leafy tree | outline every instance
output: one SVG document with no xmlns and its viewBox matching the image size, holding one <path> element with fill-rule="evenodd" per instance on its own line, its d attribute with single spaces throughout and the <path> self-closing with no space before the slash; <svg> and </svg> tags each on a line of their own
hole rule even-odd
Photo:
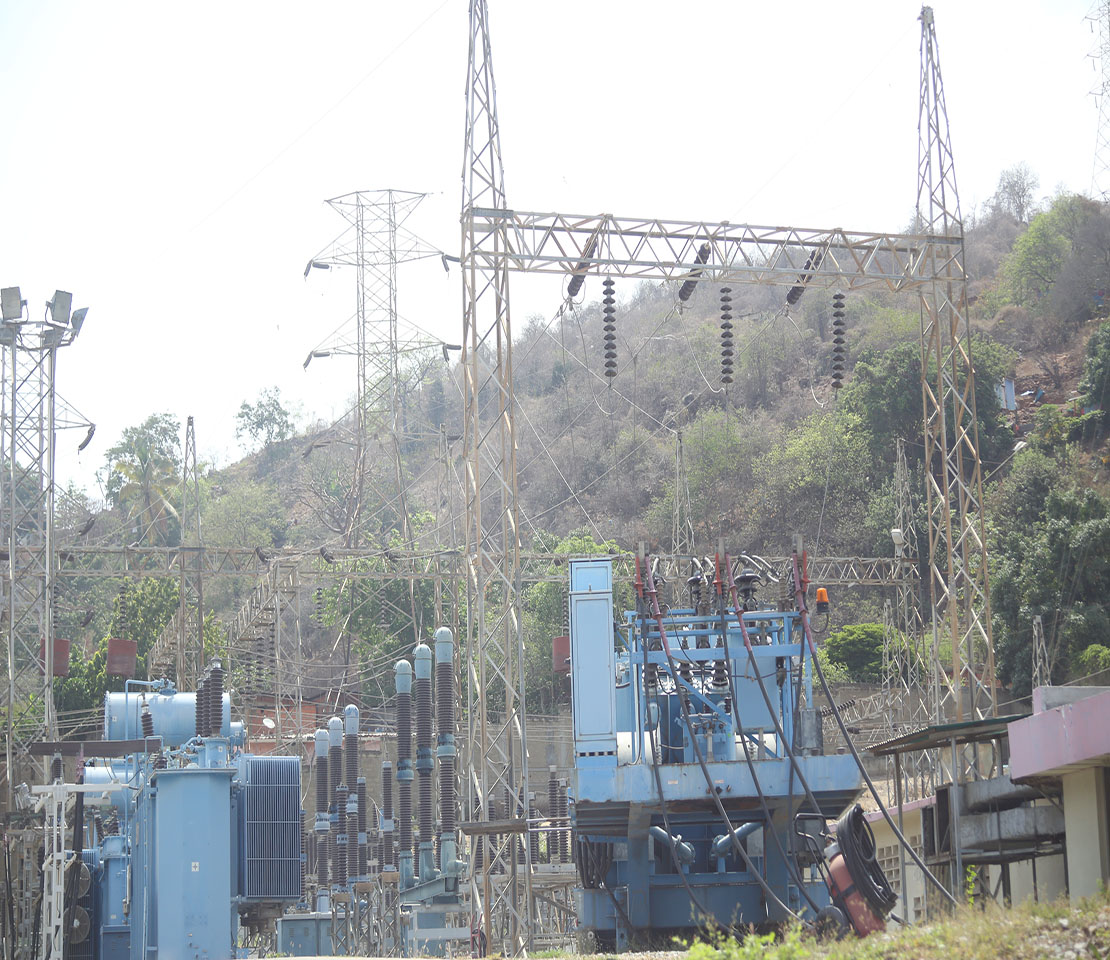
<svg viewBox="0 0 1110 960">
<path fill-rule="evenodd" d="M 247 435 L 255 445 L 268 447 L 288 439 L 294 434 L 294 427 L 290 414 L 281 403 L 279 388 L 271 387 L 260 391 L 257 401 L 253 405 L 244 400 L 236 416 L 236 438 L 241 439 Z"/>
<path fill-rule="evenodd" d="M 1083 378 L 1080 387 L 1090 402 L 1098 404 L 1105 410 L 1110 402 L 1110 323 L 1101 323 L 1088 342 Z"/>
<path fill-rule="evenodd" d="M 154 643 L 179 607 L 179 583 L 171 578 L 146 578 L 135 582 L 127 582 L 114 602 L 107 636 L 100 639 L 88 657 L 75 644 L 71 649 L 71 660 L 69 677 L 55 679 L 53 690 L 56 708 L 60 711 L 94 710 L 101 706 L 105 692 L 124 690 L 125 677 L 110 677 L 106 674 L 108 641 L 109 636 L 123 637 L 137 641 L 136 677 L 146 677 L 146 659 Z M 220 647 L 222 632 L 214 617 L 209 615 L 205 622 L 205 648 L 209 655 Z"/>
<path fill-rule="evenodd" d="M 821 548 L 860 553 L 857 536 L 866 515 L 876 463 L 872 451 L 872 440 L 859 417 L 843 410 L 836 414 L 818 414 L 804 421 L 773 446 L 754 464 L 752 486 L 743 503 L 743 543 L 747 549 L 785 551 L 792 533 L 803 533 L 808 543 L 815 544 L 819 524 L 821 528 Z"/>
<path fill-rule="evenodd" d="M 1000 176 L 996 192 L 988 202 L 988 206 L 993 216 L 1002 213 L 1021 223 L 1027 222 L 1034 211 L 1034 195 L 1040 180 L 1025 163 L 1020 163 L 1002 172 Z"/>
<path fill-rule="evenodd" d="M 180 422 L 170 414 L 153 414 L 138 426 L 126 428 L 119 442 L 108 450 L 102 479 L 108 504 L 123 509 L 137 541 L 173 542 L 179 534 L 179 515 L 172 501 L 180 492 L 181 461 L 179 453 Z"/>
<path fill-rule="evenodd" d="M 991 493 L 992 599 L 995 643 L 1000 677 L 1020 695 L 1029 692 L 1031 669 L 1032 617 L 1041 615 L 1049 652 L 1055 654 L 1054 679 L 1061 680 L 1086 648 L 1094 644 L 1110 646 L 1110 622 L 1105 599 L 1110 591 L 1110 502 L 1094 490 L 1084 487 L 1066 469 L 1066 464 L 1035 449 L 1022 452 L 1015 460 L 1015 484 L 1006 479 Z M 1048 475 L 1053 464 L 1057 476 Z"/>
<path fill-rule="evenodd" d="M 844 665 L 852 681 L 873 682 L 881 680 L 883 643 L 883 626 L 877 623 L 865 623 L 846 626 L 831 634 L 824 645 L 829 661 Z"/>
<path fill-rule="evenodd" d="M 1018 238 L 1003 265 L 1003 278 L 1011 302 L 1041 312 L 1047 306 L 1049 293 L 1070 253 L 1075 230 L 1088 211 L 1089 202 L 1075 194 L 1057 198 L 1049 208 L 1034 218 L 1025 232 Z"/>
</svg>

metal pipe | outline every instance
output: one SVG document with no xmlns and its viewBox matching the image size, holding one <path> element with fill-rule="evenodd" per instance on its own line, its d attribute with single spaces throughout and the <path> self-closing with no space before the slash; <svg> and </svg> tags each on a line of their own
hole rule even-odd
<svg viewBox="0 0 1110 960">
<path fill-rule="evenodd" d="M 711 848 L 711 855 L 717 858 L 725 856 L 732 845 L 732 838 L 741 841 L 752 834 L 764 825 L 758 821 L 751 821 L 733 829 L 730 833 L 721 834 L 714 838 Z"/>
<path fill-rule="evenodd" d="M 652 825 L 649 829 L 649 834 L 656 839 L 673 849 L 678 858 L 682 863 L 689 864 L 694 861 L 695 853 L 693 846 L 689 843 L 682 840 L 680 836 L 674 837 L 663 828 L 657 825 Z"/>
</svg>

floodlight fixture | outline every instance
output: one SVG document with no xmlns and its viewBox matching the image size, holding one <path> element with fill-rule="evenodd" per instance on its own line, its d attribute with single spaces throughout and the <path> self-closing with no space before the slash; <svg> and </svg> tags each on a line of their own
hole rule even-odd
<svg viewBox="0 0 1110 960">
<path fill-rule="evenodd" d="M 905 545 L 905 537 L 902 529 L 897 527 L 891 529 L 890 533 L 893 543 L 897 547 L 901 547 Z"/>
<path fill-rule="evenodd" d="M 52 326 L 63 328 L 69 325 L 72 305 L 72 294 L 61 290 L 56 290 L 52 300 L 47 302 L 49 317 L 47 321 Z"/>
<path fill-rule="evenodd" d="M 74 342 L 79 334 L 83 325 L 88 309 L 87 307 L 83 307 L 74 311 L 70 321 L 72 330 L 70 342 Z"/>
<path fill-rule="evenodd" d="M 23 303 L 19 286 L 0 289 L 0 312 L 5 323 L 16 323 L 22 321 Z"/>
</svg>

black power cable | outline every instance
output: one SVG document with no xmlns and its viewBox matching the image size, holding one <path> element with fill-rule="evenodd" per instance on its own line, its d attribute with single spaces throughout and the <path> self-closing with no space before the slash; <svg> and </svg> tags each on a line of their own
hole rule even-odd
<svg viewBox="0 0 1110 960">
<path fill-rule="evenodd" d="M 801 616 L 805 637 L 811 652 L 811 658 L 841 734 L 885 820 L 899 842 L 922 872 L 926 880 L 933 885 L 944 898 L 954 906 L 958 904 L 956 899 L 930 870 L 899 829 L 890 815 L 861 759 L 840 712 L 836 705 L 823 670 L 819 661 L 805 605 L 805 586 L 800 575 L 798 555 L 796 550 L 791 554 L 797 607 Z"/>
<path fill-rule="evenodd" d="M 735 835 L 733 826 L 714 785 L 694 730 L 686 698 L 680 691 L 678 697 L 684 720 L 694 753 L 707 785 L 707 789 L 726 827 L 726 832 L 749 872 L 754 876 L 767 898 L 792 918 L 804 923 L 800 916 L 782 901 L 755 867 L 746 850 Z M 645 565 L 644 589 L 650 598 L 651 612 L 658 626 L 662 648 L 667 658 L 669 669 L 677 689 L 680 683 L 678 670 L 670 649 L 649 563 Z"/>
<path fill-rule="evenodd" d="M 742 614 L 742 605 L 739 601 L 732 573 L 731 557 L 726 553 L 725 564 L 730 579 L 729 588 L 734 608 L 737 612 L 741 635 L 761 694 L 780 741 L 790 761 L 792 771 L 796 773 L 799 781 L 814 812 L 820 812 L 820 806 L 796 758 L 778 718 L 777 712 L 758 667 L 753 648 Z"/>
<path fill-rule="evenodd" d="M 811 895 L 799 873 L 791 841 L 791 855 L 785 850 L 777 831 L 773 829 L 771 813 L 752 758 L 739 711 L 738 698 L 734 680 L 726 619 L 726 605 L 721 583 L 719 567 L 716 567 L 715 574 L 721 634 L 726 665 L 728 686 L 734 720 L 745 758 L 767 827 L 782 858 L 801 893 L 816 914 L 820 909 Z M 793 790 L 792 781 L 788 803 L 788 822 L 793 838 L 792 798 Z M 743 611 L 737 608 L 736 615 L 742 620 Z M 714 560 L 719 565 L 719 557 Z"/>
<path fill-rule="evenodd" d="M 713 915 L 703 906 L 696 896 L 687 878 L 678 857 L 676 846 L 674 842 L 675 835 L 671 830 L 659 767 L 660 757 L 654 727 L 649 726 L 649 741 L 652 752 L 651 764 L 658 794 L 660 811 L 664 822 L 664 828 L 673 841 L 668 845 L 675 870 L 683 884 L 693 906 L 709 921 L 715 922 Z M 641 630 L 641 649 L 643 668 L 645 713 L 648 698 L 647 679 L 647 646 Z M 642 610 L 637 610 L 637 621 L 641 624 L 644 618 Z M 643 597 L 641 591 L 637 601 L 638 607 L 642 607 Z"/>
<path fill-rule="evenodd" d="M 862 807 L 857 803 L 842 815 L 837 824 L 836 843 L 844 857 L 845 864 L 856 888 L 879 917 L 885 917 L 897 904 L 897 898 L 876 858 L 875 840 L 871 828 L 864 815 Z"/>
<path fill-rule="evenodd" d="M 9 936 L 8 942 L 9 946 L 9 960 L 15 960 L 16 925 L 14 907 L 15 897 L 11 873 L 11 852 L 10 837 L 5 836 L 4 840 L 5 850 L 5 877 L 7 896 L 7 906 L 6 915 L 8 920 Z"/>
</svg>

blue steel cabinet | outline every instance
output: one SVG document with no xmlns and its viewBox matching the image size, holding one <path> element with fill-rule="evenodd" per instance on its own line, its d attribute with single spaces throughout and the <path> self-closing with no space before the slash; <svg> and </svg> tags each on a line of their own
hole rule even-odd
<svg viewBox="0 0 1110 960">
<path fill-rule="evenodd" d="M 612 575 L 611 560 L 580 559 L 570 561 L 570 609 L 572 692 L 576 759 L 615 766 L 617 750 Z"/>
</svg>

